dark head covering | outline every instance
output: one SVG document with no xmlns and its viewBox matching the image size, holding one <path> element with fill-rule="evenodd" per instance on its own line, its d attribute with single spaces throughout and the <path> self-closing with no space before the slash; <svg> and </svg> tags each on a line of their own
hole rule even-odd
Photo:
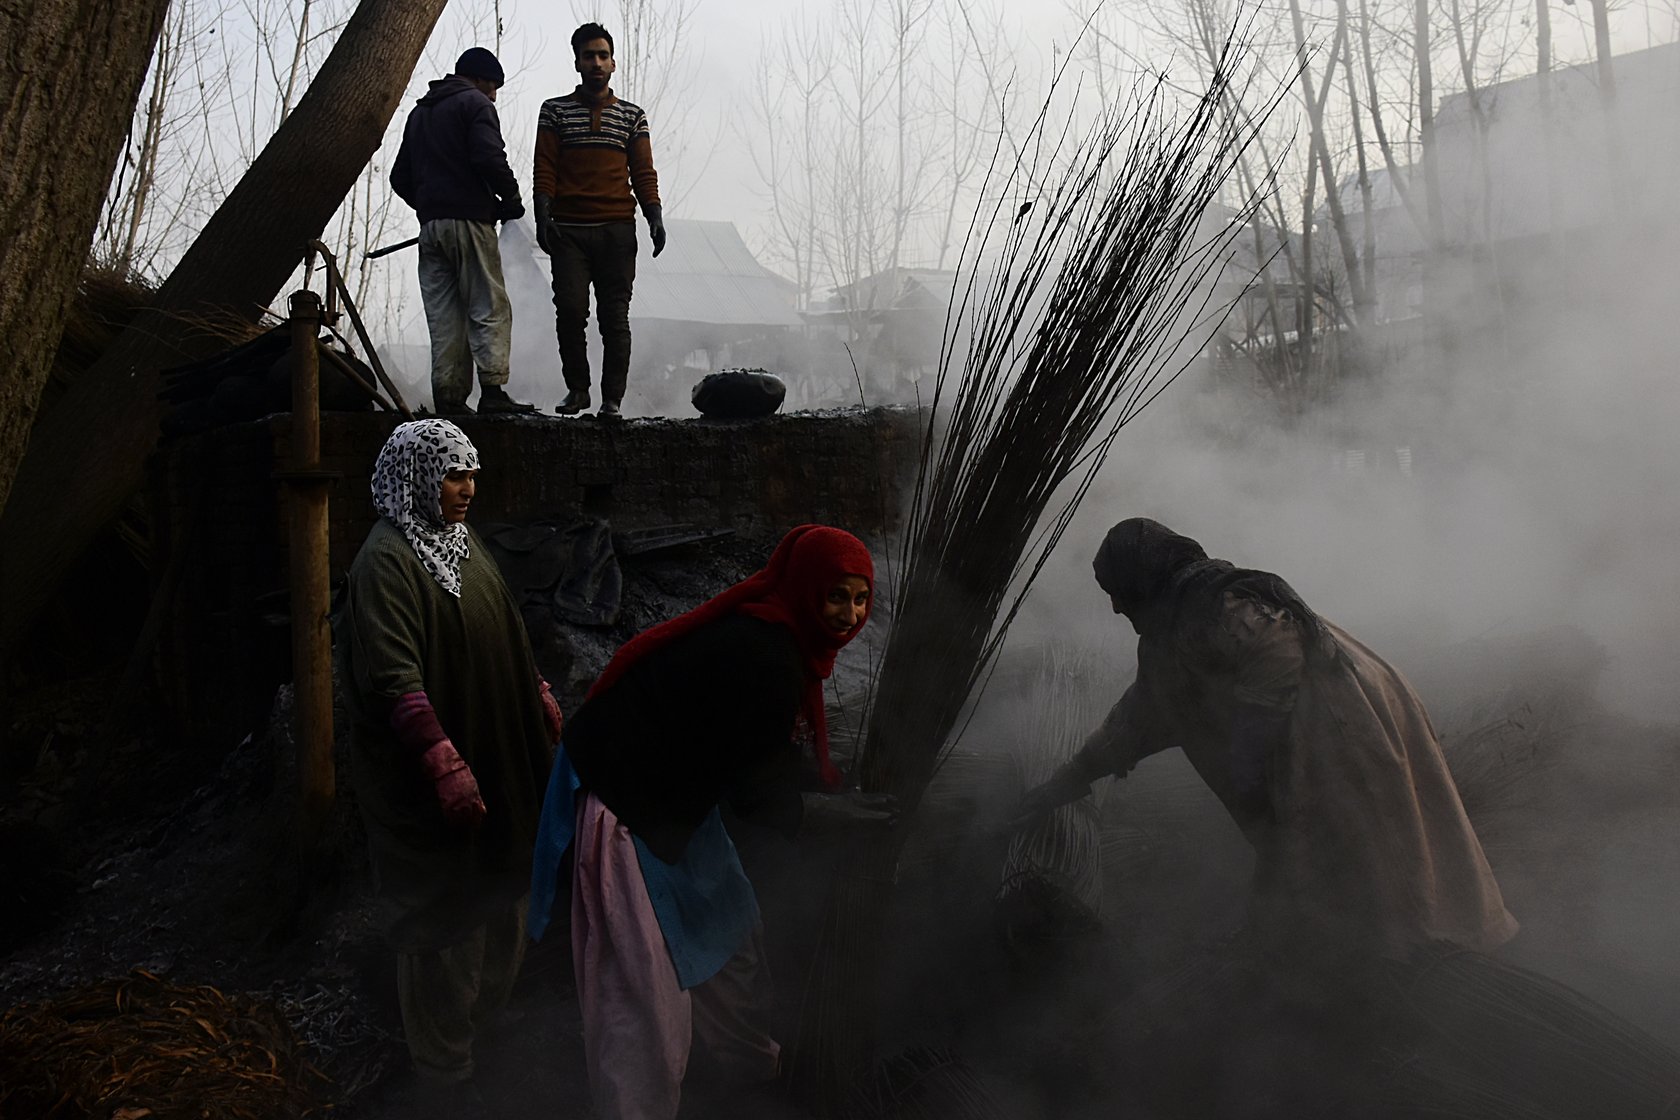
<svg viewBox="0 0 1680 1120">
<path fill-rule="evenodd" d="M 1118 523 L 1109 531 L 1093 562 L 1096 579 L 1140 633 L 1170 623 L 1180 598 L 1216 600 L 1221 593 L 1233 592 L 1289 613 L 1301 630 L 1309 653 L 1327 657 L 1337 657 L 1339 648 L 1327 625 L 1280 576 L 1264 571 L 1238 568 L 1223 560 L 1210 560 L 1200 544 L 1149 518 L 1133 518 Z"/>
<path fill-rule="evenodd" d="M 1093 568 L 1097 582 L 1114 601 L 1119 609 L 1136 623 L 1141 609 L 1162 596 L 1172 584 L 1174 576 L 1185 567 L 1208 559 L 1206 552 L 1197 541 L 1174 532 L 1158 522 L 1148 518 L 1132 518 L 1118 523 L 1109 530 L 1093 561 Z"/>
<path fill-rule="evenodd" d="M 868 612 L 849 632 L 836 633 L 823 624 L 822 613 L 828 591 L 847 575 L 861 577 L 873 587 L 873 564 L 866 544 L 848 532 L 830 526 L 804 525 L 789 531 L 777 547 L 765 568 L 684 614 L 644 631 L 620 648 L 590 690 L 591 698 L 608 690 L 633 663 L 697 627 L 737 612 L 785 626 L 794 635 L 805 663 L 807 686 L 802 712 L 812 735 L 816 762 L 826 786 L 837 788 L 841 777 L 830 761 L 821 682 L 831 674 L 837 654 L 867 622 Z"/>
<path fill-rule="evenodd" d="M 458 76 L 489 81 L 499 88 L 505 83 L 505 76 L 503 68 L 496 56 L 486 48 L 476 46 L 466 50 L 459 57 L 452 72 Z"/>
</svg>

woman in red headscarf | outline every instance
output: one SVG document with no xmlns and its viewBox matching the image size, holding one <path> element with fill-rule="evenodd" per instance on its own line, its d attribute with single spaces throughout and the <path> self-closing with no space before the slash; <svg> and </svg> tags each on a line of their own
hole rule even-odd
<svg viewBox="0 0 1680 1120">
<path fill-rule="evenodd" d="M 838 652 L 867 621 L 873 590 L 873 562 L 861 540 L 839 529 L 807 524 L 788 532 L 763 570 L 689 612 L 639 635 L 618 651 L 569 723 L 551 776 L 534 864 L 530 927 L 539 937 L 549 920 L 563 853 L 573 847 L 572 935 L 589 1073 L 598 1115 L 652 1120 L 676 1116 L 692 1040 L 699 1039 L 720 1074 L 738 1081 L 769 1080 L 778 1072 L 779 1048 L 756 1020 L 757 903 L 717 809 L 726 798 L 735 812 L 792 830 L 813 816 L 888 821 L 891 806 L 869 795 L 838 793 L 840 778 L 829 759 L 822 690 Z"/>
</svg>

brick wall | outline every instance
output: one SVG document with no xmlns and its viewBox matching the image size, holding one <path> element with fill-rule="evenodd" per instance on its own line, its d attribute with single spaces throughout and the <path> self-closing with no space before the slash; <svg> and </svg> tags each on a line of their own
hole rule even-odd
<svg viewBox="0 0 1680 1120">
<path fill-rule="evenodd" d="M 772 539 L 794 524 L 817 520 L 872 534 L 896 528 L 917 455 L 919 430 L 914 412 L 877 409 L 794 414 L 756 421 L 590 420 L 461 418 L 460 425 L 480 451 L 482 470 L 472 512 L 473 523 L 515 522 L 584 513 L 607 518 L 619 531 L 682 522 Z M 150 491 L 160 547 L 180 565 L 179 583 L 159 652 L 167 706 L 179 734 L 189 741 L 226 747 L 261 724 L 277 685 L 290 677 L 286 623 L 286 546 L 280 485 L 271 476 L 286 463 L 291 418 L 285 414 L 182 438 L 165 446 L 155 460 Z M 329 504 L 331 568 L 336 585 L 376 519 L 368 487 L 372 463 L 397 420 L 386 413 L 327 413 L 322 418 L 322 469 L 338 473 Z"/>
</svg>

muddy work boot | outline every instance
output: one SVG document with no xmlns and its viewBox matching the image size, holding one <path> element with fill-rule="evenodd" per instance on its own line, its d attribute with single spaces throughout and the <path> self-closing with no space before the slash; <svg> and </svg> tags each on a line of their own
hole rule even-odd
<svg viewBox="0 0 1680 1120">
<path fill-rule="evenodd" d="M 516 401 L 510 397 L 502 385 L 485 385 L 481 387 L 478 403 L 478 414 L 483 415 L 531 414 L 537 411 L 536 406 Z"/>
<path fill-rule="evenodd" d="M 438 401 L 435 405 L 435 415 L 442 417 L 457 416 L 467 416 L 474 415 L 474 410 L 464 402 Z"/>
<path fill-rule="evenodd" d="M 622 419 L 620 401 L 608 399 L 603 401 L 597 413 L 599 419 Z"/>
<path fill-rule="evenodd" d="M 582 412 L 590 406 L 590 395 L 587 389 L 574 389 L 569 391 L 567 395 L 554 411 L 561 415 L 575 415 Z"/>
</svg>

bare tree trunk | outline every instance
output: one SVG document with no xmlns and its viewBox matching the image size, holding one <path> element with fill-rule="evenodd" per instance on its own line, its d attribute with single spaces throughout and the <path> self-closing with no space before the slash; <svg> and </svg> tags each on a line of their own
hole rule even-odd
<svg viewBox="0 0 1680 1120">
<path fill-rule="evenodd" d="M 0 510 L 7 505 L 70 305 L 167 9 L 167 0 L 115 0 L 94 6 L 72 0 L 33 0 L 0 6 L 0 52 L 6 60 L 6 94 L 0 104 L 0 266 L 0 352 L 6 359 L 0 378 Z"/>
<path fill-rule="evenodd" d="M 1303 102 L 1309 115 L 1311 147 L 1325 185 L 1327 207 L 1353 300 L 1355 322 L 1364 323 L 1370 316 L 1369 300 L 1359 267 L 1357 250 L 1347 224 L 1340 194 L 1340 182 L 1331 163 L 1324 131 L 1324 100 L 1331 88 L 1335 62 L 1348 29 L 1343 10 L 1339 7 L 1336 37 L 1329 51 L 1322 92 L 1314 93 L 1303 18 L 1298 0 L 1288 0 L 1298 56 L 1299 77 Z"/>
<path fill-rule="evenodd" d="M 1425 242 L 1433 242 L 1434 236 L 1429 227 L 1427 214 L 1419 208 L 1409 180 L 1410 169 L 1402 169 L 1397 160 L 1384 125 L 1372 43 L 1372 24 L 1367 0 L 1360 0 L 1361 42 L 1363 62 L 1368 91 L 1368 105 L 1374 133 L 1393 187 L 1416 227 L 1423 234 Z"/>
<path fill-rule="evenodd" d="M 1373 195 L 1361 118 L 1357 76 L 1352 58 L 1351 29 L 1342 36 L 1342 63 L 1347 82 L 1361 205 L 1361 231 L 1360 268 L 1367 301 L 1359 316 L 1362 323 L 1375 319 L 1377 312 L 1376 276 L 1375 269 L 1376 243 Z M 1338 14 L 1344 28 L 1350 25 L 1347 0 L 1338 0 Z"/>
<path fill-rule="evenodd" d="M 1626 163 L 1623 149 L 1608 16 L 1608 0 L 1589 0 L 1592 9 L 1598 78 L 1601 104 L 1604 121 L 1612 201 L 1618 211 L 1625 209 L 1626 193 Z"/>
<path fill-rule="evenodd" d="M 1493 223 L 1493 205 L 1494 187 L 1489 155 L 1490 124 L 1477 73 L 1477 52 L 1479 44 L 1479 28 L 1472 27 L 1472 37 L 1467 43 L 1465 21 L 1462 16 L 1459 0 L 1450 0 L 1449 9 L 1464 88 L 1474 127 L 1475 152 L 1480 183 L 1480 217 L 1481 235 L 1490 274 L 1488 280 L 1498 311 L 1498 325 L 1502 349 L 1508 353 L 1509 343 L 1506 327 L 1508 320 L 1502 269 L 1501 239 Z"/>
<path fill-rule="evenodd" d="M 1607 105 L 1613 104 L 1616 98 L 1616 91 L 1608 15 L 1608 0 L 1589 0 L 1593 15 L 1594 36 L 1600 91 Z"/>
<path fill-rule="evenodd" d="M 114 267 L 126 275 L 131 273 L 152 190 L 155 185 L 159 155 L 167 112 L 168 95 L 174 81 L 178 42 L 183 26 L 178 19 L 171 28 L 168 20 L 160 32 L 155 49 L 152 88 L 148 101 L 142 138 L 133 163 L 133 186 L 129 197 L 122 245 L 113 262 Z"/>
<path fill-rule="evenodd" d="M 1316 271 L 1313 256 L 1313 224 L 1312 219 L 1319 166 L 1316 161 L 1308 160 L 1306 187 L 1302 194 L 1301 216 L 1302 226 L 1300 240 L 1300 294 L 1297 300 L 1297 339 L 1301 369 L 1310 371 L 1312 367 L 1313 334 L 1316 322 L 1317 296 Z"/>
<path fill-rule="evenodd" d="M 1414 36 L 1418 81 L 1417 91 L 1421 156 L 1423 170 L 1429 242 L 1432 250 L 1439 251 L 1444 245 L 1444 222 L 1433 116 L 1433 90 L 1429 9 L 1429 0 L 1414 0 Z"/>
<path fill-rule="evenodd" d="M 1559 203 L 1557 195 L 1555 110 L 1552 79 L 1552 32 L 1549 13 L 1549 0 L 1535 0 L 1536 48 L 1537 52 L 1536 73 L 1540 111 L 1540 120 L 1548 217 L 1547 241 L 1554 242 L 1560 227 Z"/>
<path fill-rule="evenodd" d="M 156 443 L 160 415 L 158 370 L 205 355 L 218 343 L 200 324 L 217 316 L 256 319 L 300 261 L 306 241 L 319 235 L 378 146 L 445 0 L 362 0 L 321 69 L 291 113 L 209 221 L 159 291 L 154 308 L 141 315 L 38 425 L 0 525 L 0 651 L 9 651 L 63 572 L 141 481 L 147 457 Z"/>
</svg>

